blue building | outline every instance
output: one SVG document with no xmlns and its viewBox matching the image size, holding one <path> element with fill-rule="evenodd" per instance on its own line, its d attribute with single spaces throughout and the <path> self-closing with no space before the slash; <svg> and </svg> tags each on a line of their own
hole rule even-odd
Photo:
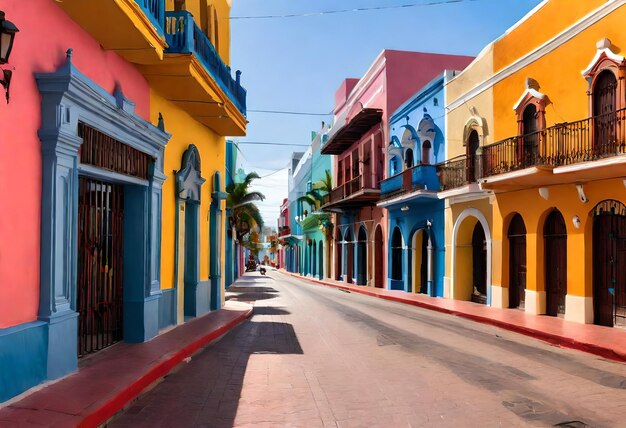
<svg viewBox="0 0 626 428">
<path fill-rule="evenodd" d="M 289 210 L 288 208 L 290 230 L 288 234 L 281 237 L 285 243 L 284 249 L 285 267 L 287 271 L 294 273 L 302 273 L 300 242 L 302 239 L 302 228 L 295 218 L 300 215 L 297 210 L 299 205 L 298 199 L 304 194 L 300 189 L 300 184 L 294 180 L 294 172 L 298 166 L 300 161 L 306 153 L 300 152 L 292 153 L 288 174 L 288 196 Z"/>
<path fill-rule="evenodd" d="M 388 272 L 387 285 L 389 289 L 401 290 L 433 296 L 443 296 L 443 280 L 445 264 L 444 229 L 444 202 L 437 197 L 440 186 L 436 165 L 446 159 L 444 132 L 445 111 L 444 106 L 446 82 L 456 74 L 452 71 L 444 71 L 397 109 L 390 119 L 390 141 L 387 148 L 388 178 L 381 182 L 381 201 L 376 205 L 388 209 Z"/>
</svg>

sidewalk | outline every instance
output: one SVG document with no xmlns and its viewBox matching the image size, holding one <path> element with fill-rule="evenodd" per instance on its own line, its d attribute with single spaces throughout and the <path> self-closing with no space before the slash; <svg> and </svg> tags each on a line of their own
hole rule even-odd
<svg viewBox="0 0 626 428">
<path fill-rule="evenodd" d="M 574 349 L 593 354 L 609 359 L 621 362 L 626 362 L 626 331 L 621 329 L 571 322 L 555 317 L 527 314 L 521 310 L 494 308 L 470 302 L 439 298 L 393 290 L 351 285 L 343 282 L 328 279 L 323 281 L 291 273 L 281 268 L 278 272 L 318 284 L 419 307 L 465 318 L 478 322 L 491 325 L 539 339 L 560 346 Z"/>
<path fill-rule="evenodd" d="M 251 316 L 252 308 L 249 304 L 238 302 L 227 302 L 224 309 L 210 313 L 171 330 L 147 342 L 138 344 L 121 343 L 99 352 L 80 363 L 78 372 L 28 395 L 24 398 L 0 409 L 0 427 L 95 427 L 105 422 L 124 406 L 196 351 L 219 338 Z"/>
</svg>

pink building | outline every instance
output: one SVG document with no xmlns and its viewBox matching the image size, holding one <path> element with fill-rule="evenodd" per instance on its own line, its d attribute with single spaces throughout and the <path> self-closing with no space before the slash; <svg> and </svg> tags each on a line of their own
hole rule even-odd
<svg viewBox="0 0 626 428">
<path fill-rule="evenodd" d="M 387 163 L 386 148 L 389 143 L 389 117 L 405 101 L 445 69 L 464 69 L 471 61 L 472 57 L 413 52 L 385 50 L 376 59 L 361 79 L 346 79 L 335 94 L 334 123 L 327 141 L 321 149 L 322 154 L 334 155 L 333 165 L 335 186 L 322 209 L 335 214 L 335 223 L 333 254 L 333 278 L 351 283 L 387 289 L 387 252 L 388 222 L 386 210 L 376 206 L 380 198 L 380 181 L 386 178 Z"/>
</svg>

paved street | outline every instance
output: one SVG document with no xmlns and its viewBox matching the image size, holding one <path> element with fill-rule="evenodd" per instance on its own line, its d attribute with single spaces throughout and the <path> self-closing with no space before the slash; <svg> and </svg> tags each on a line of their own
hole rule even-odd
<svg viewBox="0 0 626 428">
<path fill-rule="evenodd" d="M 268 272 L 268 276 L 247 275 L 232 288 L 227 298 L 255 302 L 255 316 L 216 344 L 207 348 L 139 400 L 130 404 L 125 413 L 111 423 L 110 427 L 228 427 L 232 426 L 379 427 L 510 427 L 514 426 L 621 427 L 626 426 L 626 366 L 572 350 L 561 349 L 517 334 L 443 314 L 312 284 L 275 272 Z"/>
</svg>

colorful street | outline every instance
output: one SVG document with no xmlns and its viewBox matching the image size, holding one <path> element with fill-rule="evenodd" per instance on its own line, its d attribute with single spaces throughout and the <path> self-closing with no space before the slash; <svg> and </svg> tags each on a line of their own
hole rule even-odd
<svg viewBox="0 0 626 428">
<path fill-rule="evenodd" d="M 138 427 L 183 426 L 196 427 L 293 426 L 312 427 L 501 426 L 543 426 L 596 427 L 611 426 L 626 410 L 626 366 L 579 352 L 559 348 L 503 330 L 431 311 L 320 286 L 272 271 L 268 277 L 248 273 L 229 292 L 228 299 L 254 301 L 254 316 L 219 342 L 193 357 L 192 361 L 126 409 L 109 427 Z M 171 396 L 180 397 L 172 403 Z"/>
<path fill-rule="evenodd" d="M 490 427 L 529 426 L 626 428 L 626 31 L 626 0 L 68 0 L 0 0 L 0 428 L 213 427 Z"/>
</svg>

